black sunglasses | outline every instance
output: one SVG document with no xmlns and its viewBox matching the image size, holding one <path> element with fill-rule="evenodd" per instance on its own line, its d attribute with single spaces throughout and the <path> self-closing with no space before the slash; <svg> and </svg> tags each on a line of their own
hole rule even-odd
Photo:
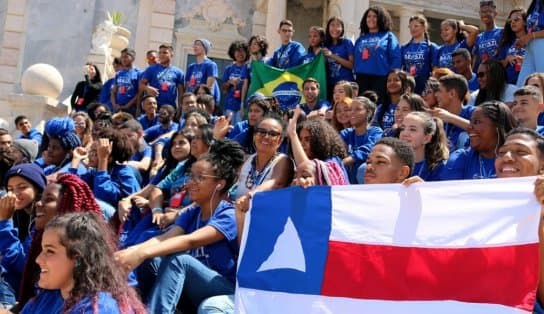
<svg viewBox="0 0 544 314">
<path fill-rule="evenodd" d="M 255 131 L 255 133 L 261 135 L 261 136 L 265 136 L 267 135 L 271 137 L 278 137 L 282 134 L 279 132 L 278 132 L 271 130 L 267 130 L 263 128 L 256 128 Z"/>
</svg>

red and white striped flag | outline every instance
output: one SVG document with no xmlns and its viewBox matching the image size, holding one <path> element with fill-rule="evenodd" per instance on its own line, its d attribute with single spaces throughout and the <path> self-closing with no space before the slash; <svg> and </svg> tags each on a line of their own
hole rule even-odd
<svg viewBox="0 0 544 314">
<path fill-rule="evenodd" d="M 306 190 L 298 187 L 256 194 L 246 226 L 239 265 L 236 304 L 238 313 L 528 313 L 533 309 L 539 269 L 538 228 L 540 209 L 532 193 L 534 178 L 458 181 L 417 184 L 408 188 L 398 185 L 384 185 L 317 187 Z"/>
</svg>

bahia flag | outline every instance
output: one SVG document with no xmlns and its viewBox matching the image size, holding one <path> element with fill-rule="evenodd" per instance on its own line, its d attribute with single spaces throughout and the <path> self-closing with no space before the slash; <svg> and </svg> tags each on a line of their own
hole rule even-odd
<svg viewBox="0 0 544 314">
<path fill-rule="evenodd" d="M 251 83 L 248 91 L 248 95 L 253 95 L 256 91 L 266 96 L 273 96 L 277 98 L 280 104 L 282 110 L 293 108 L 297 105 L 305 102 L 302 93 L 302 84 L 305 79 L 309 77 L 315 78 L 320 83 L 320 93 L 318 99 L 326 99 L 327 92 L 326 87 L 326 82 L 325 61 L 323 53 L 319 53 L 312 62 L 287 69 L 280 69 L 267 65 L 262 62 L 254 61 L 251 65 Z"/>
<path fill-rule="evenodd" d="M 298 187 L 256 194 L 246 222 L 237 277 L 236 310 L 240 313 L 514 313 L 530 313 L 534 306 L 539 270 L 538 230 L 540 209 L 532 193 L 534 178 L 458 181 L 416 184 L 408 188 L 399 185 L 323 186 L 304 189 Z"/>
</svg>

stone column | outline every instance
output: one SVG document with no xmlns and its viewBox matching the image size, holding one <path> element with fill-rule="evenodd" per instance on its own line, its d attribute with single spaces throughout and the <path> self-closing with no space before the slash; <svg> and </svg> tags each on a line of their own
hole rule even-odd
<svg viewBox="0 0 544 314">
<path fill-rule="evenodd" d="M 266 18 L 266 29 L 265 36 L 269 44 L 269 53 L 268 57 L 271 57 L 274 50 L 278 48 L 281 44 L 281 40 L 277 31 L 279 24 L 282 20 L 286 18 L 287 0 L 268 0 L 268 8 Z"/>
<path fill-rule="evenodd" d="M 10 126 L 12 123 L 12 114 L 11 107 L 7 105 L 8 95 L 14 91 L 14 87 L 20 79 L 21 65 L 23 58 L 25 40 L 26 20 L 26 14 L 27 0 L 8 0 L 7 7 L 6 17 L 5 21 L 1 21 L 4 25 L 4 33 L 0 48 L 0 118 L 9 119 Z M 17 112 L 21 113 L 25 111 L 18 110 Z"/>
<path fill-rule="evenodd" d="M 398 39 L 400 44 L 403 44 L 407 42 L 411 39 L 411 35 L 408 26 L 410 17 L 419 13 L 421 13 L 418 8 L 407 6 L 403 6 L 396 12 L 399 16 L 399 37 Z"/>
</svg>

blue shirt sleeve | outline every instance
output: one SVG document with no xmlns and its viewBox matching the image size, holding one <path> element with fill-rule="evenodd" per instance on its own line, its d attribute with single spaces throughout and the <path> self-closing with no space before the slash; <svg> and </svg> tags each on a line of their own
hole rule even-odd
<svg viewBox="0 0 544 314">
<path fill-rule="evenodd" d="M 134 175 L 134 172 L 127 165 L 116 165 L 112 171 L 111 175 L 107 171 L 101 170 L 96 171 L 93 182 L 93 193 L 102 200 L 115 206 L 120 199 L 140 190 L 140 185 Z"/>
<path fill-rule="evenodd" d="M 360 144 L 355 146 L 352 149 L 351 156 L 355 159 L 356 163 L 360 163 L 365 162 L 371 150 L 374 146 L 377 141 L 382 137 L 383 132 L 381 128 L 377 127 L 370 127 L 367 131 L 362 141 L 358 143 L 353 144 Z"/>
<path fill-rule="evenodd" d="M 400 69 L 401 67 L 401 51 L 400 46 L 398 40 L 394 34 L 390 32 L 389 35 L 389 50 L 388 48 L 389 57 L 390 69 Z"/>
<path fill-rule="evenodd" d="M 24 268 L 30 241 L 31 233 L 25 242 L 28 241 L 25 250 L 25 245 L 21 243 L 18 237 L 18 230 L 13 226 L 13 221 L 10 219 L 0 221 L 0 253 L 2 266 L 9 272 L 22 273 Z"/>
<path fill-rule="evenodd" d="M 441 181 L 446 180 L 460 180 L 464 178 L 464 171 L 466 163 L 468 156 L 466 149 L 461 149 L 452 153 L 449 158 L 445 166 L 445 169 L 441 172 L 440 179 Z"/>
</svg>

